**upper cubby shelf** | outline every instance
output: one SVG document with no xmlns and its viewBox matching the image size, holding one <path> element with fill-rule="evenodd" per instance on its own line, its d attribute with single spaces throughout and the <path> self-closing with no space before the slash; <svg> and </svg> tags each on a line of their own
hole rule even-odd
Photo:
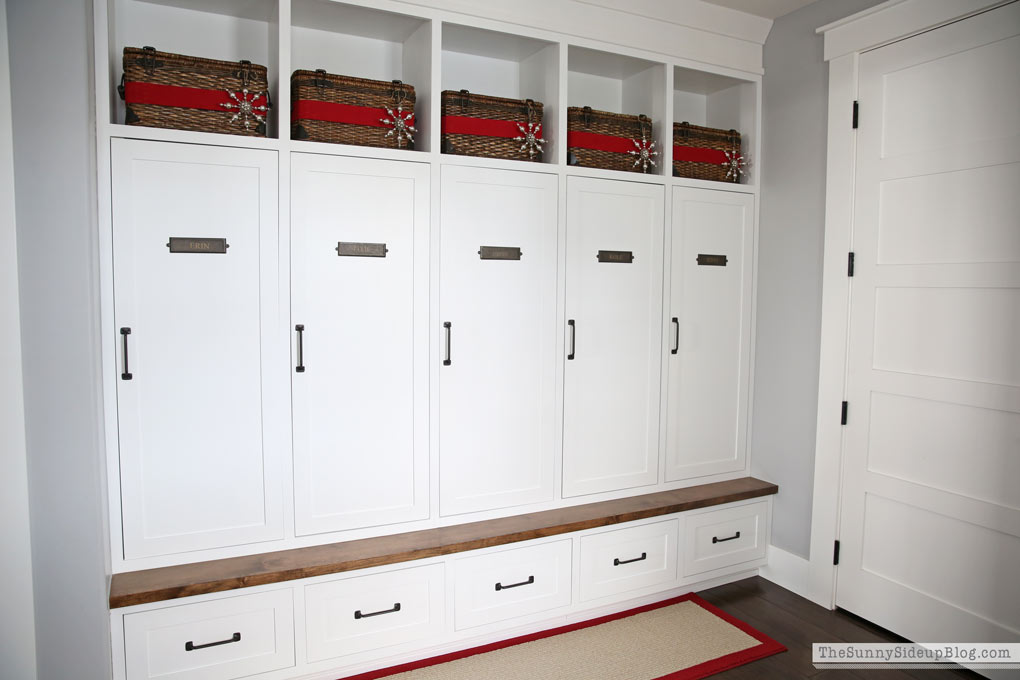
<svg viewBox="0 0 1020 680">
<path fill-rule="evenodd" d="M 117 93 L 116 87 L 123 71 L 122 57 L 124 48 L 151 46 L 161 51 L 228 61 L 246 60 L 268 67 L 270 95 L 275 103 L 278 99 L 278 52 L 275 48 L 278 31 L 278 3 L 274 0 L 109 0 L 109 59 L 110 89 L 110 123 L 124 123 L 125 108 Z M 270 115 L 269 135 L 275 136 L 274 116 Z"/>
<path fill-rule="evenodd" d="M 649 174 L 664 174 L 664 161 L 663 144 L 668 135 L 663 125 L 666 114 L 665 88 L 666 82 L 666 72 L 664 64 L 624 55 L 611 53 L 572 45 L 568 49 L 568 68 L 567 107 L 591 107 L 592 109 L 630 115 L 647 115 L 652 121 L 651 140 L 660 154 L 655 161 L 655 166 L 649 168 Z"/>
<path fill-rule="evenodd" d="M 732 129 L 740 133 L 740 146 L 746 165 L 742 168 L 741 183 L 754 183 L 756 172 L 751 152 L 755 147 L 757 124 L 756 112 L 759 97 L 757 81 L 744 80 L 729 76 L 676 66 L 673 77 L 673 122 L 727 130 Z"/>
<path fill-rule="evenodd" d="M 426 19 L 329 0 L 293 0 L 291 21 L 291 70 L 310 70 L 323 69 L 332 74 L 386 81 L 398 80 L 415 88 L 415 150 L 430 150 L 430 113 L 433 91 L 431 79 L 432 30 L 430 21 Z"/>
<path fill-rule="evenodd" d="M 541 160 L 548 163 L 555 162 L 558 157 L 561 135 L 559 127 L 559 44 L 529 37 L 444 22 L 442 27 L 441 90 L 466 90 L 475 94 L 524 100 L 530 99 L 543 104 L 542 137 L 547 140 L 541 154 Z"/>
</svg>

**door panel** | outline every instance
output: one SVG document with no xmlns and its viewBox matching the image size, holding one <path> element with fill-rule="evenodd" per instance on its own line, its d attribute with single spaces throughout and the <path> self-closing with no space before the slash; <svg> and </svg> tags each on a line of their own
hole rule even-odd
<svg viewBox="0 0 1020 680">
<path fill-rule="evenodd" d="M 1020 63 L 1020 4 L 1015 3 L 861 55 L 859 76 L 860 118 L 857 145 L 853 246 L 856 255 L 851 307 L 847 391 L 849 405 L 845 444 L 837 604 L 915 641 L 1020 641 L 1015 575 L 1020 571 L 1020 515 L 1015 488 L 1020 415 L 1020 204 L 1008 179 L 1020 177 L 1020 142 L 1015 123 L 1020 94 L 1015 64 Z"/>
<path fill-rule="evenodd" d="M 567 230 L 566 314 L 569 321 L 565 375 L 563 496 L 573 496 L 642 486 L 657 483 L 662 293 L 664 187 L 629 182 L 570 177 L 568 181 Z"/>
<path fill-rule="evenodd" d="M 301 325 L 301 372 L 294 363 L 295 520 L 297 534 L 302 535 L 421 519 L 428 517 L 427 352 L 429 169 L 423 164 L 298 154 L 292 155 L 292 264 L 294 326 Z"/>
<path fill-rule="evenodd" d="M 278 314 L 277 153 L 115 139 L 112 144 L 115 311 L 117 331 L 130 328 L 130 335 L 118 334 L 122 376 L 117 385 L 125 559 L 129 559 L 267 540 L 283 537 L 281 468 L 284 452 L 266 444 L 267 434 L 281 414 L 266 413 L 265 385 L 273 363 L 282 359 L 273 341 Z"/>
<path fill-rule="evenodd" d="M 666 481 L 671 481 L 745 469 L 746 457 L 746 419 L 750 353 L 751 277 L 754 214 L 753 195 L 679 187 L 674 189 L 673 202 L 670 312 L 667 319 L 671 347 L 664 353 L 668 366 Z"/>
<path fill-rule="evenodd" d="M 558 447 L 555 438 L 557 203 L 557 177 L 550 175 L 446 166 L 442 170 L 442 208 L 440 301 L 442 322 L 451 324 L 443 333 L 449 341 L 449 363 L 440 367 L 440 478 L 441 514 L 448 515 L 553 500 L 554 462 Z"/>
</svg>

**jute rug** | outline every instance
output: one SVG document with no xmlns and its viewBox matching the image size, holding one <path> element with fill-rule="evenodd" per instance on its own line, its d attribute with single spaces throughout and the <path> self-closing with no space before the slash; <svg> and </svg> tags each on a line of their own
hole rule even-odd
<svg viewBox="0 0 1020 680">
<path fill-rule="evenodd" d="M 582 680 L 695 680 L 786 650 L 784 646 L 693 594 L 688 595 L 607 616 L 419 661 L 352 676 L 344 680 Z"/>
</svg>

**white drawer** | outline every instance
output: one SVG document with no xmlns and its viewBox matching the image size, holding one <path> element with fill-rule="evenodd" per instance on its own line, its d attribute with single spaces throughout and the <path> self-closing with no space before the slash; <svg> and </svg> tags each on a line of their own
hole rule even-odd
<svg viewBox="0 0 1020 680">
<path fill-rule="evenodd" d="M 569 605 L 571 598 L 570 584 L 572 540 L 565 540 L 461 559 L 454 561 L 455 597 L 455 626 L 459 630 Z"/>
<path fill-rule="evenodd" d="M 580 540 L 580 599 L 584 601 L 675 581 L 677 577 L 677 541 L 679 521 L 673 520 L 632 527 L 585 536 Z"/>
<path fill-rule="evenodd" d="M 365 652 L 426 639 L 442 632 L 444 620 L 444 565 L 432 565 L 314 584 L 305 587 L 307 651 L 309 661 L 317 661 L 349 654 Z"/>
<path fill-rule="evenodd" d="M 127 680 L 227 680 L 289 667 L 295 664 L 294 647 L 293 590 L 287 589 L 238 596 L 129 614 L 124 616 Z"/>
<path fill-rule="evenodd" d="M 687 515 L 685 522 L 685 548 L 683 552 L 683 575 L 688 576 L 763 559 L 766 555 L 768 507 L 768 501 L 763 501 L 750 504 Z"/>
</svg>

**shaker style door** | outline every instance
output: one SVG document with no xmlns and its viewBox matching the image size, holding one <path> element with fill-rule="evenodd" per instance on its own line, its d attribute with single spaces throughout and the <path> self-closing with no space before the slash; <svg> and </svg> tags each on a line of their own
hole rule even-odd
<svg viewBox="0 0 1020 680">
<path fill-rule="evenodd" d="M 292 365 L 296 534 L 305 535 L 421 519 L 428 517 L 428 337 L 429 166 L 423 164 L 294 153 L 292 157 Z"/>
<path fill-rule="evenodd" d="M 117 387 L 124 558 L 132 559 L 283 538 L 282 474 L 287 448 L 285 390 L 273 389 L 273 366 L 285 360 L 285 350 L 276 331 L 279 322 L 277 190 L 277 152 L 115 139 L 112 146 L 114 296 L 118 367 Z"/>
<path fill-rule="evenodd" d="M 564 410 L 563 496 L 572 496 L 652 485 L 658 481 L 658 453 L 664 209 L 664 187 L 633 182 L 570 177 L 567 184 L 566 356 Z"/>
<path fill-rule="evenodd" d="M 440 506 L 444 516 L 552 500 L 554 495 L 554 464 L 558 449 L 555 434 L 557 203 L 557 176 L 544 174 L 447 166 L 442 168 L 442 205 L 439 339 L 440 355 Z"/>
</svg>

